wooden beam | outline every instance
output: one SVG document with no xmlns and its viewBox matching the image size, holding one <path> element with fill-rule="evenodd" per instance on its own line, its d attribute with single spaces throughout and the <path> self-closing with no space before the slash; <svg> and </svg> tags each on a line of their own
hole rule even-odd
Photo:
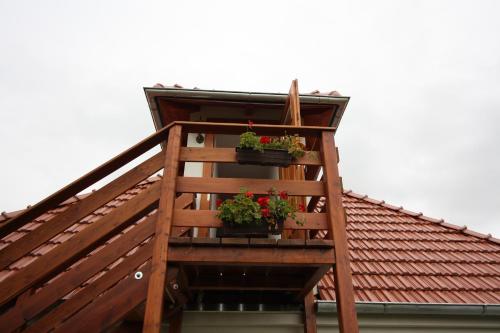
<svg viewBox="0 0 500 333">
<path fill-rule="evenodd" d="M 67 241 L 61 244 L 55 248 L 15 274 L 12 275 L 0 283 L 0 304 L 3 304 L 38 283 L 47 279 L 82 257 L 91 249 L 107 238 L 115 234 L 155 208 L 159 198 L 160 184 L 158 181 L 133 198 L 115 209 L 109 214 L 104 216 L 84 229 Z"/>
<path fill-rule="evenodd" d="M 152 273 L 149 281 L 143 330 L 144 333 L 159 333 L 161 328 L 165 283 L 165 279 L 167 270 L 168 250 L 168 241 L 171 232 L 176 191 L 176 183 L 178 173 L 180 148 L 181 142 L 182 126 L 176 125 L 170 129 L 167 147 L 165 154 L 165 170 L 161 185 L 161 193 L 160 202 L 158 210 L 158 218 L 156 224 L 152 262 Z"/>
<path fill-rule="evenodd" d="M 179 227 L 193 227 L 218 228 L 222 226 L 222 221 L 216 217 L 218 211 L 212 210 L 200 211 L 202 210 L 184 210 L 176 209 L 174 212 L 174 226 Z M 324 230 L 328 229 L 327 216 L 325 213 L 297 213 L 297 218 L 305 224 L 300 225 L 290 218 L 287 219 L 284 224 L 284 229 L 313 230 Z"/>
<path fill-rule="evenodd" d="M 169 322 L 169 333 L 181 333 L 182 329 L 183 312 L 183 308 L 180 308 L 172 314 L 171 319 Z"/>
<path fill-rule="evenodd" d="M 63 322 L 72 321 L 71 317 L 75 314 L 80 312 L 83 307 L 92 308 L 95 306 L 95 300 L 103 293 L 126 276 L 134 273 L 137 269 L 151 257 L 153 245 L 152 242 L 148 242 L 132 255 L 126 258 L 120 263 L 95 281 L 85 287 L 73 297 L 69 299 L 41 318 L 30 325 L 26 332 L 38 333 L 39 332 L 47 332 L 59 327 Z M 145 275 L 142 279 L 147 285 L 147 275 L 150 270 L 149 262 L 146 266 L 142 266 L 139 270 Z M 123 295 L 119 295 L 114 299 L 110 299 L 110 301 L 119 303 L 122 299 L 127 297 Z M 91 317 L 86 320 L 96 320 L 96 317 Z M 145 299 L 145 291 L 141 302 Z M 111 297 L 107 293 L 106 298 Z M 135 306 L 130 308 L 131 311 Z M 135 302 L 135 300 L 130 301 Z"/>
<path fill-rule="evenodd" d="M 254 124 L 252 127 L 252 131 L 256 132 L 257 135 L 262 135 L 281 136 L 286 134 L 293 135 L 298 134 L 299 136 L 310 137 L 320 137 L 322 132 L 326 131 L 334 133 L 336 129 L 335 127 L 300 126 L 278 125 Z M 181 125 L 186 132 L 193 133 L 233 134 L 240 134 L 246 131 L 249 125 L 245 123 L 226 123 L 204 122 L 195 122 L 177 121 L 172 123 Z"/>
<path fill-rule="evenodd" d="M 33 295 L 29 299 L 23 306 L 16 306 L 0 316 L 0 332 L 10 332 L 22 326 L 26 321 L 30 321 L 36 316 L 58 300 L 79 286 L 122 256 L 149 237 L 154 233 L 154 222 L 156 219 L 156 214 L 151 216 L 115 241 L 109 244 L 95 255 L 90 257 L 79 265 L 65 273 Z"/>
<path fill-rule="evenodd" d="M 4 270 L 3 269 L 41 245 L 108 202 L 159 170 L 163 167 L 162 159 L 163 155 L 158 153 L 97 191 L 91 194 L 73 205 L 50 220 L 0 251 L 0 270 Z"/>
<path fill-rule="evenodd" d="M 207 178 L 212 178 L 213 174 L 214 164 L 207 160 L 203 164 L 202 177 Z M 205 135 L 205 148 L 201 148 L 201 149 L 214 151 L 214 143 L 215 139 L 213 134 L 209 133 Z M 201 194 L 199 210 L 210 210 L 210 203 L 209 199 L 208 194 L 204 193 L 205 194 Z M 209 228 L 198 228 L 198 237 L 208 237 L 209 233 Z M 195 154 L 201 152 L 196 150 L 194 155 L 196 156 L 203 155 L 207 156 L 202 153 L 200 154 Z M 182 158 L 182 154 L 183 148 L 181 148 L 181 152 L 180 154 Z M 231 150 L 234 152 L 234 149 Z"/>
<path fill-rule="evenodd" d="M 230 194 L 239 193 L 241 188 L 245 188 L 255 194 L 267 194 L 270 189 L 274 188 L 278 191 L 287 191 L 289 195 L 294 195 L 305 196 L 309 195 L 314 196 L 321 196 L 325 194 L 325 190 L 322 182 L 312 181 L 275 180 L 243 178 L 211 178 L 209 179 L 201 177 L 177 177 L 177 191 L 185 193 L 219 193 Z"/>
<path fill-rule="evenodd" d="M 180 161 L 203 162 L 234 163 L 237 163 L 236 152 L 234 148 L 205 148 L 185 147 L 181 147 Z M 314 165 L 318 166 L 322 164 L 320 155 L 318 151 L 307 151 L 305 155 L 296 159 L 292 160 L 292 165 Z M 203 177 L 209 177 L 204 175 Z"/>
<path fill-rule="evenodd" d="M 309 278 L 305 283 L 301 291 L 296 298 L 299 301 L 305 298 L 313 289 L 316 285 L 323 277 L 328 271 L 331 267 L 332 266 L 325 265 L 317 268 L 316 270 Z"/>
<path fill-rule="evenodd" d="M 192 290 L 258 290 L 263 291 L 267 290 L 282 291 L 300 291 L 304 282 L 304 279 L 300 277 L 286 275 L 259 276 L 225 276 L 210 276 L 203 275 L 195 277 L 188 287 Z"/>
<path fill-rule="evenodd" d="M 41 201 L 14 218 L 5 222 L 0 225 L 0 238 L 18 229 L 22 226 L 38 217 L 49 210 L 54 208 L 64 201 L 79 193 L 98 181 L 110 174 L 166 139 L 169 130 L 172 125 L 167 125 L 155 133 L 118 155 L 51 195 Z"/>
<path fill-rule="evenodd" d="M 142 279 L 135 279 L 133 273 L 128 276 L 103 294 L 55 329 L 55 332 L 65 333 L 66 332 L 78 333 L 99 332 L 106 331 L 116 323 L 121 320 L 131 311 L 145 300 L 146 296 L 148 279 L 151 273 L 151 266 L 149 263 L 139 268 L 143 275 Z"/>
<path fill-rule="evenodd" d="M 332 133 L 324 132 L 322 135 L 322 143 L 321 148 L 324 164 L 324 172 L 323 176 L 326 190 L 327 209 L 330 225 L 329 231 L 333 238 L 335 245 L 335 258 L 334 275 L 336 298 L 338 309 L 339 326 L 341 332 L 358 332 L 358 327 L 353 288 L 346 231 L 346 220 L 345 211 L 342 202 L 342 191 L 337 162 L 334 137 Z"/>
<path fill-rule="evenodd" d="M 304 333 L 316 333 L 317 331 L 316 320 L 316 312 L 314 300 L 314 295 L 312 291 L 311 291 L 309 292 L 308 292 L 304 299 Z"/>
<path fill-rule="evenodd" d="M 171 246 L 169 249 L 169 262 L 181 263 L 192 265 L 196 264 L 201 265 L 215 265 L 220 264 L 235 265 L 239 266 L 243 265 L 258 266 L 309 266 L 332 265 L 334 262 L 334 252 L 333 248 L 326 249 L 306 248 L 278 248 L 234 247 L 228 247 L 182 246 Z"/>
</svg>

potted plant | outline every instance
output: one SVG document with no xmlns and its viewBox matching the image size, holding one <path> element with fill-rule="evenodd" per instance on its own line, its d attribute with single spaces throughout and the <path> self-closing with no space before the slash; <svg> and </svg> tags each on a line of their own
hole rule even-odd
<svg viewBox="0 0 500 333">
<path fill-rule="evenodd" d="M 262 237 L 271 234 L 280 234 L 283 229 L 283 222 L 289 217 L 295 220 L 298 225 L 304 223 L 296 218 L 297 211 L 304 211 L 305 209 L 302 205 L 297 209 L 288 202 L 288 195 L 286 191 L 278 192 L 274 189 L 271 189 L 266 196 L 256 196 L 242 187 L 239 194 L 235 195 L 233 199 L 217 200 L 217 217 L 221 219 L 223 223 L 223 227 L 219 232 L 219 237 Z"/>
<path fill-rule="evenodd" d="M 296 158 L 301 157 L 305 154 L 304 145 L 302 144 L 298 135 L 287 135 L 279 137 L 257 136 L 255 132 L 251 131 L 253 123 L 249 121 L 249 127 L 245 133 L 241 134 L 239 144 L 236 148 L 238 164 L 253 164 L 286 167 L 290 165 L 291 161 Z"/>
</svg>

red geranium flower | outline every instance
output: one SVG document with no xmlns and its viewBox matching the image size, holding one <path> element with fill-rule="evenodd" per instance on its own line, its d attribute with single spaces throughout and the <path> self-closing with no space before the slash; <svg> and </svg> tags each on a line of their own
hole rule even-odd
<svg viewBox="0 0 500 333">
<path fill-rule="evenodd" d="M 270 212 L 268 208 L 263 208 L 262 210 L 261 208 L 261 213 L 263 217 L 268 217 L 270 216 Z"/>
<path fill-rule="evenodd" d="M 264 144 L 268 144 L 271 143 L 271 138 L 267 136 L 262 136 L 260 139 L 260 143 Z"/>
<path fill-rule="evenodd" d="M 301 212 L 305 212 L 305 208 L 304 204 L 299 204 L 298 207 L 299 205 L 299 209 Z"/>
<path fill-rule="evenodd" d="M 279 194 L 279 195 L 282 200 L 286 200 L 288 199 L 288 195 L 286 191 L 281 191 Z"/>
<path fill-rule="evenodd" d="M 252 129 L 253 127 L 253 123 L 254 125 L 253 121 L 249 120 L 248 121 L 248 125 L 249 129 Z"/>
<path fill-rule="evenodd" d="M 252 198 L 254 194 L 252 192 L 248 191 L 245 193 L 246 197 L 251 198 Z"/>
<path fill-rule="evenodd" d="M 270 200 L 270 198 L 268 197 L 261 197 L 257 199 L 258 204 L 262 207 L 264 207 L 268 205 Z"/>
<path fill-rule="evenodd" d="M 216 206 L 217 208 L 220 207 L 220 206 L 223 202 L 223 200 L 221 199 L 217 199 L 216 202 Z"/>
</svg>

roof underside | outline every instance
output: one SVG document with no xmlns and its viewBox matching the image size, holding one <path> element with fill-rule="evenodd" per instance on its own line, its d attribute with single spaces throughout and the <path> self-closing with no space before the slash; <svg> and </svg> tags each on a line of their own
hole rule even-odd
<svg viewBox="0 0 500 333">
<path fill-rule="evenodd" d="M 199 112 L 202 105 L 214 110 L 223 108 L 235 110 L 241 109 L 255 120 L 255 116 L 250 114 L 255 110 L 266 110 L 266 115 L 271 115 L 269 119 L 261 119 L 265 122 L 276 123 L 275 118 L 279 119 L 279 115 L 283 112 L 288 95 L 279 93 L 268 93 L 210 90 L 192 89 L 179 88 L 179 86 L 167 87 L 160 85 L 150 88 L 144 88 L 145 93 L 156 130 L 175 120 L 192 120 L 192 114 Z M 300 94 L 301 111 L 305 125 L 327 126 L 338 127 L 350 97 L 341 96 L 336 91 L 324 94 L 314 92 L 310 94 Z M 237 118 L 229 117 L 221 121 L 235 122 Z"/>
<path fill-rule="evenodd" d="M 455 303 L 500 304 L 500 245 L 497 239 L 474 233 L 434 219 L 352 193 L 347 191 L 342 197 L 348 220 L 347 230 L 356 301 L 367 302 Z M 86 228 L 100 218 L 106 215 L 150 186 L 160 178 L 156 177 L 143 182 L 105 205 L 5 269 L 0 272 L 0 281 L 4 280 Z M 75 199 L 25 225 L 19 230 L 0 240 L 0 250 L 45 223 L 61 212 L 78 199 Z M 319 298 L 323 300 L 331 300 L 335 299 L 333 276 L 329 272 L 319 284 Z M 117 240 L 125 233 L 136 227 L 137 223 L 126 229 L 88 256 L 95 255 L 108 244 Z M 122 258 L 83 284 L 85 285 L 96 279 L 112 267 L 116 266 Z M 15 214 L 5 214 L 0 217 L 1 222 Z M 83 262 L 85 258 L 72 266 L 71 270 Z M 69 293 L 68 297 L 78 292 L 78 288 Z M 321 201 L 316 209 L 322 210 Z"/>
</svg>

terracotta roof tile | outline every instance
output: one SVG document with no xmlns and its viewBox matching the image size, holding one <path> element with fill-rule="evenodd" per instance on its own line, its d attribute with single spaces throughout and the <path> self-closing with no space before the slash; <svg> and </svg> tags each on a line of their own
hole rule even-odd
<svg viewBox="0 0 500 333">
<path fill-rule="evenodd" d="M 481 303 L 500 304 L 500 246 L 496 239 L 492 241 L 492 236 L 469 231 L 466 227 L 446 223 L 441 219 L 436 219 L 356 193 L 345 190 L 343 200 L 347 215 L 347 231 L 356 300 L 368 302 L 466 303 Z M 331 270 L 323 279 L 318 286 L 320 298 L 327 300 L 335 300 L 333 275 Z M 320 200 L 317 210 L 324 209 L 324 201 Z"/>
</svg>

